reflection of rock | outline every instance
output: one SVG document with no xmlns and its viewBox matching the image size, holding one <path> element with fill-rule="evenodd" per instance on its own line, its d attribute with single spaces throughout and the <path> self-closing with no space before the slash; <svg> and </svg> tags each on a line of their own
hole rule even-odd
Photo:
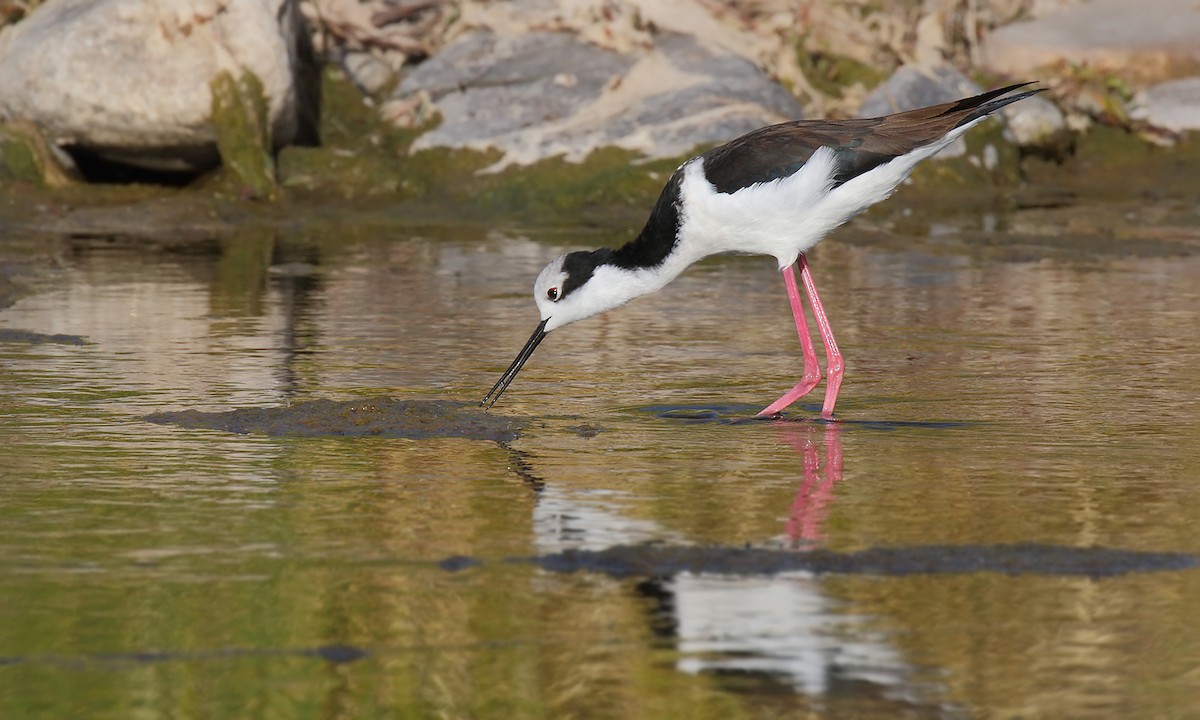
<svg viewBox="0 0 1200 720">
<path fill-rule="evenodd" d="M 648 157 L 682 156 L 701 143 L 725 141 L 763 125 L 800 117 L 801 109 L 793 97 L 744 58 L 680 34 L 665 33 L 655 36 L 651 47 L 624 54 L 602 49 L 570 34 L 541 32 L 507 35 L 481 31 L 464 36 L 410 74 L 396 91 L 399 100 L 424 90 L 441 111 L 442 124 L 418 138 L 413 149 L 436 147 L 499 149 L 505 155 L 494 169 L 559 156 L 578 162 L 597 148 L 614 146 L 638 152 Z"/>
<path fill-rule="evenodd" d="M 829 596 L 821 580 L 799 573 L 768 577 L 735 577 L 684 573 L 674 577 L 668 586 L 674 592 L 679 658 L 676 666 L 684 672 L 774 677 L 791 685 L 797 692 L 816 697 L 848 692 L 897 691 L 911 681 L 911 668 L 885 635 L 871 630 L 866 616 L 845 610 Z"/>
<path fill-rule="evenodd" d="M 1161 83 L 1145 89 L 1135 97 L 1132 115 L 1135 119 L 1143 120 L 1154 126 L 1178 132 L 1200 130 L 1200 77 L 1190 77 Z"/>
<path fill-rule="evenodd" d="M 192 171 L 207 169 L 218 161 L 214 133 L 209 120 L 212 107 L 208 82 L 224 70 L 236 77 L 249 70 L 263 83 L 276 147 L 313 135 L 316 96 L 304 81 L 311 60 L 307 36 L 294 4 L 285 0 L 160 0 L 60 0 L 45 4 L 25 20 L 0 32 L 0 118 L 23 118 L 33 121 L 57 144 L 91 151 L 106 159 L 157 170 Z"/>
<path fill-rule="evenodd" d="M 1037 68 L 1070 64 L 1083 65 L 1101 72 L 1111 72 L 1133 80 L 1150 81 L 1194 74 L 1200 66 L 1200 16 L 1194 0 L 1096 0 L 1041 18 L 1009 25 L 992 32 L 983 45 L 984 64 L 993 71 L 1018 77 L 1032 76 Z"/>
</svg>

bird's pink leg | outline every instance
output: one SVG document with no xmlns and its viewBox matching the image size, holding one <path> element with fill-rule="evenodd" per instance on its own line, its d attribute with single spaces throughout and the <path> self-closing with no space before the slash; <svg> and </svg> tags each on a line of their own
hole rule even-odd
<svg viewBox="0 0 1200 720">
<path fill-rule="evenodd" d="M 827 419 L 831 419 L 843 376 L 844 362 L 816 289 L 806 256 L 802 254 L 799 259 L 801 281 L 804 286 L 826 350 L 827 360 L 827 384 L 821 417 Z"/>
<path fill-rule="evenodd" d="M 818 364 L 815 348 L 810 336 L 802 302 L 795 275 L 794 265 L 790 265 L 782 270 L 804 357 L 804 373 L 799 383 L 773 403 L 758 414 L 760 416 L 768 416 L 778 413 L 811 391 L 821 381 L 821 371 Z"/>
</svg>

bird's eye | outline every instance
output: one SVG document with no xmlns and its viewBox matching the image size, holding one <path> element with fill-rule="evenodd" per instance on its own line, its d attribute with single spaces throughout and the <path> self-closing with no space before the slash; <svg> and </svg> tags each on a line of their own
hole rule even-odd
<svg viewBox="0 0 1200 720">
<path fill-rule="evenodd" d="M 553 288 L 548 289 L 546 294 L 548 299 L 552 301 L 556 301 L 559 296 L 559 290 L 555 287 L 551 287 Z"/>
</svg>

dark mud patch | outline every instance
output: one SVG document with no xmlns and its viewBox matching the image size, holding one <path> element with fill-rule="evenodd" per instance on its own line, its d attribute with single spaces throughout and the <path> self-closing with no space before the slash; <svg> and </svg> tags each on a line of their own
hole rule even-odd
<svg viewBox="0 0 1200 720">
<path fill-rule="evenodd" d="M 144 417 L 147 421 L 158 424 L 170 424 L 191 429 L 210 429 L 243 434 L 262 434 L 272 436 L 373 436 L 415 439 L 443 438 L 447 437 L 487 440 L 505 444 L 517 438 L 521 425 L 518 420 L 482 411 L 476 404 L 434 400 L 399 400 L 387 397 L 346 401 L 316 400 L 283 407 L 245 408 L 224 412 L 204 412 L 193 410 L 155 413 Z"/>
<path fill-rule="evenodd" d="M 937 545 L 870 549 L 857 552 L 843 553 L 822 549 L 798 552 L 759 548 L 737 548 L 643 545 L 611 547 L 602 551 L 573 550 L 531 558 L 514 559 L 510 562 L 527 562 L 548 571 L 563 573 L 594 572 L 616 577 L 644 577 L 669 576 L 684 572 L 729 575 L 773 575 L 786 572 L 895 576 L 991 572 L 1012 575 L 1038 575 L 1108 577 L 1137 572 L 1183 570 L 1197 566 L 1197 557 L 1188 554 L 1134 551 L 1096 547 L 1089 548 L 1035 544 L 1006 545 Z M 459 558 L 458 567 L 465 567 Z"/>
<path fill-rule="evenodd" d="M 53 344 L 77 346 L 82 346 L 89 343 L 83 337 L 74 335 L 60 334 L 44 334 L 25 330 L 0 328 L 0 343 L 39 344 Z"/>
<path fill-rule="evenodd" d="M 820 406 L 814 406 L 811 414 L 788 414 L 771 417 L 759 417 L 755 414 L 762 408 L 748 405 L 680 406 L 659 406 L 640 407 L 641 411 L 651 413 L 662 419 L 694 424 L 714 424 L 733 425 L 789 423 L 804 423 L 835 426 L 839 428 L 860 428 L 870 430 L 895 430 L 908 428 L 927 429 L 955 429 L 971 427 L 979 424 L 967 421 L 911 421 L 824 419 L 819 416 Z"/>
<path fill-rule="evenodd" d="M 590 439 L 608 430 L 604 427 L 587 423 L 583 423 L 579 425 L 566 428 L 568 430 L 585 439 Z"/>
<path fill-rule="evenodd" d="M 117 666 L 143 665 L 170 662 L 210 662 L 216 660 L 248 658 L 267 658 L 290 657 L 319 659 L 332 664 L 347 664 L 368 657 L 371 652 L 358 646 L 339 644 L 330 644 L 312 647 L 292 648 L 219 648 L 210 650 L 184 651 L 147 650 L 124 652 L 104 652 L 72 656 L 47 655 L 11 656 L 0 656 L 0 666 L 41 664 L 68 667 L 81 667 L 90 665 Z"/>
</svg>

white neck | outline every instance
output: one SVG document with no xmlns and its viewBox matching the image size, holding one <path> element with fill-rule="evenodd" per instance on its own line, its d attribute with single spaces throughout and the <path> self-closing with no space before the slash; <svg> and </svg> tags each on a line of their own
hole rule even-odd
<svg viewBox="0 0 1200 720">
<path fill-rule="evenodd" d="M 567 324 L 617 307 L 637 297 L 657 291 L 669 283 L 702 256 L 693 256 L 677 246 L 674 252 L 666 257 L 661 264 L 652 268 L 629 269 L 607 264 L 597 266 L 588 282 L 558 303 L 544 317 L 547 321 L 546 330 L 550 331 Z"/>
<path fill-rule="evenodd" d="M 597 268 L 592 282 L 605 288 L 605 295 L 614 302 L 613 307 L 643 295 L 658 291 L 667 285 L 703 256 L 688 251 L 687 247 L 681 242 L 664 260 L 660 265 L 650 268 L 627 269 L 611 265 L 603 265 Z"/>
</svg>

